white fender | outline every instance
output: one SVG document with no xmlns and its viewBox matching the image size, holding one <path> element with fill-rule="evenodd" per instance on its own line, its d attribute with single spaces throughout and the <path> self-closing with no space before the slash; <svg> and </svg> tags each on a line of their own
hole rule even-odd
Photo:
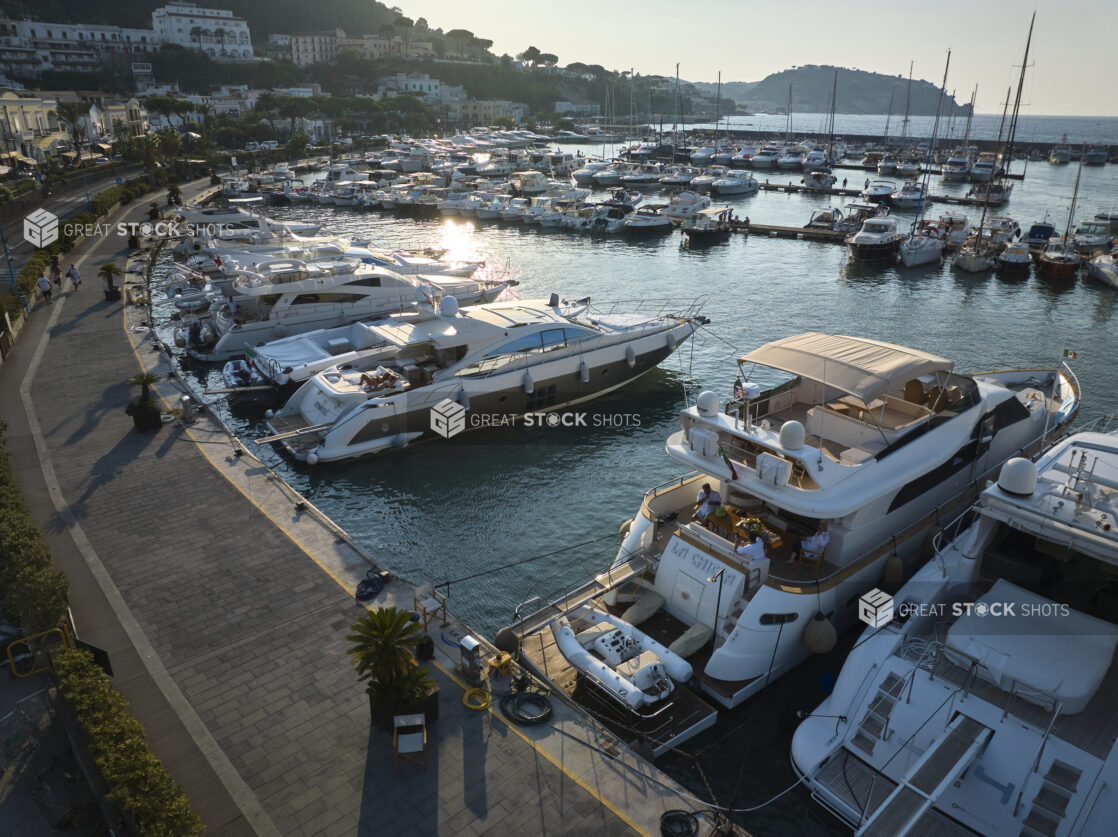
<svg viewBox="0 0 1118 837">
<path fill-rule="evenodd" d="M 669 330 L 666 337 L 666 344 L 669 350 L 673 351 L 677 348 L 678 342 L 674 332 Z"/>
<path fill-rule="evenodd" d="M 631 345 L 626 347 L 625 358 L 627 365 L 631 368 L 635 367 L 636 363 L 636 356 L 635 351 Z"/>
<path fill-rule="evenodd" d="M 525 393 L 531 395 L 534 391 L 534 383 L 530 371 L 525 371 L 523 378 L 523 385 Z"/>
<path fill-rule="evenodd" d="M 588 383 L 590 379 L 590 370 L 588 365 L 585 361 L 581 361 L 579 367 L 579 374 L 580 378 L 583 383 Z"/>
</svg>

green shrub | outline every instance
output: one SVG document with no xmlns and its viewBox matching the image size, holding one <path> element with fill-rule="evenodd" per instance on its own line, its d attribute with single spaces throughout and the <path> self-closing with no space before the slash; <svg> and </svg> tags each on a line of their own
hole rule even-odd
<svg viewBox="0 0 1118 837">
<path fill-rule="evenodd" d="M 51 554 L 38 527 L 29 516 L 3 437 L 6 425 L 0 420 L 0 586 L 4 611 L 16 615 L 22 625 L 34 632 L 45 630 L 59 625 L 65 616 L 68 596 L 68 583 L 65 575 L 54 568 Z"/>
<path fill-rule="evenodd" d="M 54 655 L 53 661 L 61 697 L 71 706 L 85 734 L 90 753 L 108 787 L 108 800 L 135 819 L 141 834 L 162 837 L 193 837 L 202 833 L 204 827 L 185 796 L 150 748 L 143 727 L 129 712 L 126 699 L 112 687 L 107 676 L 94 662 L 91 654 L 82 650 L 65 650 Z"/>
</svg>

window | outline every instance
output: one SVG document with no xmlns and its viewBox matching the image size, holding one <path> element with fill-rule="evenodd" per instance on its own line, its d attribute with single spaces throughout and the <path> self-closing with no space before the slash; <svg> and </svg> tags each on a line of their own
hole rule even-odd
<svg viewBox="0 0 1118 837">
<path fill-rule="evenodd" d="M 761 625 L 780 625 L 796 621 L 798 617 L 798 613 L 787 613 L 781 614 L 767 613 L 761 615 L 759 621 Z"/>
<path fill-rule="evenodd" d="M 566 347 L 567 343 L 564 329 L 561 328 L 544 331 L 541 335 L 543 350 L 544 352 L 557 350 Z"/>
<path fill-rule="evenodd" d="M 381 287 L 381 276 L 366 276 L 346 283 L 347 286 L 372 287 Z"/>
</svg>

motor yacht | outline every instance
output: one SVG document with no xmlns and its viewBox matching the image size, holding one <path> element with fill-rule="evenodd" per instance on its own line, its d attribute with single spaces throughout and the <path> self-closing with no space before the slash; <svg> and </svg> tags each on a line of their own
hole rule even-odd
<svg viewBox="0 0 1118 837">
<path fill-rule="evenodd" d="M 677 166 L 665 170 L 661 175 L 658 181 L 660 185 L 666 188 L 677 189 L 683 189 L 688 188 L 692 180 L 698 173 L 695 169 L 689 166 Z"/>
<path fill-rule="evenodd" d="M 898 186 L 892 181 L 878 180 L 874 180 L 867 186 L 861 192 L 863 198 L 868 201 L 875 202 L 883 202 L 888 201 Z"/>
<path fill-rule="evenodd" d="M 715 180 L 717 180 L 725 176 L 729 170 L 726 166 L 713 166 L 698 174 L 692 179 L 689 187 L 691 191 L 698 192 L 705 192 L 710 190 Z"/>
<path fill-rule="evenodd" d="M 1046 221 L 1033 223 L 1026 234 L 1025 239 L 1030 249 L 1035 250 L 1042 250 L 1047 246 L 1049 239 L 1056 235 L 1056 226 Z"/>
<path fill-rule="evenodd" d="M 1109 252 L 1112 246 L 1112 238 L 1109 221 L 1098 219 L 1085 219 L 1075 229 L 1073 241 L 1076 251 L 1082 255 L 1091 255 L 1097 252 Z"/>
<path fill-rule="evenodd" d="M 971 182 L 983 184 L 990 183 L 994 178 L 996 173 L 996 154 L 993 152 L 981 152 L 978 157 L 972 165 L 969 178 Z"/>
<path fill-rule="evenodd" d="M 606 161 L 585 161 L 581 167 L 574 170 L 571 174 L 572 179 L 578 186 L 589 186 L 595 184 L 595 175 L 600 171 L 609 167 L 611 164 Z"/>
<path fill-rule="evenodd" d="M 806 171 L 802 182 L 805 189 L 810 190 L 828 190 L 832 188 L 838 179 L 829 168 L 820 168 L 816 167 Z"/>
<path fill-rule="evenodd" d="M 595 185 L 602 188 L 614 187 L 620 185 L 622 176 L 629 171 L 628 167 L 616 164 L 612 164 L 595 172 L 592 176 L 592 180 Z"/>
<path fill-rule="evenodd" d="M 289 453 L 308 464 L 337 461 L 400 448 L 424 438 L 449 438 L 461 430 L 495 425 L 512 426 L 516 417 L 554 411 L 591 400 L 620 387 L 656 367 L 702 324 L 700 301 L 678 313 L 602 313 L 569 309 L 554 294 L 551 300 L 518 301 L 459 308 L 445 297 L 436 317 L 400 326 L 391 324 L 371 326 L 390 346 L 381 351 L 320 373 L 307 382 L 267 421 L 274 435 L 266 441 L 280 441 Z"/>
<path fill-rule="evenodd" d="M 734 219 L 732 209 L 726 206 L 711 206 L 700 210 L 681 222 L 680 227 L 688 244 L 700 244 L 725 240 L 729 237 L 734 228 Z"/>
<path fill-rule="evenodd" d="M 1118 288 L 1118 250 L 1110 253 L 1099 253 L 1087 261 L 1087 271 L 1089 275 L 1113 287 Z"/>
<path fill-rule="evenodd" d="M 746 168 L 754 166 L 754 159 L 758 151 L 753 146 L 746 146 L 732 153 L 729 160 L 729 165 L 736 168 Z"/>
<path fill-rule="evenodd" d="M 876 168 L 878 175 L 884 177 L 895 176 L 897 173 L 897 169 L 899 161 L 895 155 L 888 153 L 881 157 L 877 164 Z"/>
<path fill-rule="evenodd" d="M 777 158 L 776 163 L 779 168 L 788 170 L 797 169 L 801 169 L 803 166 L 804 152 L 798 148 L 788 148 Z"/>
<path fill-rule="evenodd" d="M 829 207 L 823 209 L 815 210 L 809 219 L 808 223 L 804 225 L 804 229 L 825 230 L 834 230 L 843 219 L 843 213 L 838 207 Z"/>
<path fill-rule="evenodd" d="M 973 226 L 969 221 L 969 217 L 960 213 L 948 212 L 940 215 L 939 220 L 947 226 L 947 235 L 945 240 L 946 248 L 951 249 L 957 248 L 963 244 L 968 236 L 973 233 Z"/>
<path fill-rule="evenodd" d="M 520 617 L 502 633 L 521 650 L 521 660 L 561 691 L 607 712 L 630 741 L 646 731 L 653 711 L 662 726 L 648 737 L 654 749 L 672 745 L 695 732 L 707 701 L 724 708 L 735 708 L 812 654 L 833 648 L 835 630 L 856 624 L 859 598 L 879 584 L 883 575 L 916 570 L 926 559 L 925 544 L 938 527 L 973 501 L 976 486 L 1019 451 L 1035 451 L 1070 421 L 1078 404 L 1078 384 L 1067 369 L 1017 370 L 968 375 L 957 372 L 950 360 L 887 343 L 859 338 L 809 333 L 769 343 L 739 359 L 743 397 L 722 407 L 716 394 L 707 390 L 681 414 L 682 429 L 667 440 L 669 458 L 696 471 L 647 491 L 634 518 L 622 525 L 623 544 L 611 567 L 582 586 L 553 596 L 540 595 L 538 612 Z M 619 666 L 595 667 L 561 636 L 565 627 L 591 656 L 610 663 L 596 644 L 598 613 L 626 635 L 648 637 L 689 664 L 679 675 L 668 672 L 674 687 L 651 692 L 637 683 L 638 695 L 616 679 Z M 793 566 L 787 559 L 823 523 L 828 537 L 822 552 Z M 749 380 L 752 369 L 765 367 L 760 379 L 772 381 L 771 371 L 788 380 L 765 389 Z M 765 546 L 742 553 L 735 548 L 738 536 L 748 533 Z M 705 509 L 695 505 L 708 484 L 719 496 Z"/>
<path fill-rule="evenodd" d="M 772 168 L 776 165 L 778 160 L 782 155 L 782 148 L 765 146 L 752 157 L 751 163 L 753 168 L 767 169 Z"/>
<path fill-rule="evenodd" d="M 664 216 L 673 222 L 678 223 L 693 216 L 697 212 L 711 206 L 711 198 L 690 190 L 685 190 L 672 196 L 668 204 L 663 211 Z"/>
<path fill-rule="evenodd" d="M 252 270 L 237 270 L 232 281 L 218 288 L 211 284 L 209 292 L 214 303 L 205 315 L 184 320 L 174 333 L 174 341 L 196 359 L 215 362 L 229 360 L 243 355 L 247 346 L 256 346 L 269 340 L 411 309 L 434 295 L 448 295 L 479 302 L 493 299 L 510 284 L 506 281 L 478 280 L 440 276 L 406 276 L 382 268 L 366 265 L 354 256 L 324 260 L 275 259 L 256 263 Z"/>
<path fill-rule="evenodd" d="M 947 159 L 942 168 L 941 176 L 944 181 L 953 182 L 962 182 L 969 179 L 970 171 L 970 160 L 968 156 L 954 155 Z"/>
<path fill-rule="evenodd" d="M 897 209 L 916 209 L 923 201 L 925 196 L 923 185 L 918 181 L 910 180 L 904 182 L 902 186 L 891 193 L 888 199 L 891 206 Z"/>
<path fill-rule="evenodd" d="M 321 224 L 310 222 L 286 222 L 275 220 L 235 205 L 226 208 L 193 206 L 188 204 L 178 208 L 176 212 L 198 232 L 208 231 L 212 234 L 220 234 L 223 229 L 248 230 L 266 232 L 288 232 L 300 235 L 316 235 L 321 228 Z"/>
<path fill-rule="evenodd" d="M 1012 835 L 1112 836 L 1118 800 L 1118 715 L 1113 708 L 1118 685 L 1118 606 L 1113 584 L 1118 567 L 1118 493 L 1118 433 L 1088 429 L 1061 440 L 1034 461 L 1010 459 L 973 508 L 935 539 L 934 558 L 891 597 L 882 592 L 865 605 L 867 628 L 845 662 L 829 697 L 798 726 L 792 741 L 792 763 L 815 799 L 861 834 Z"/>
<path fill-rule="evenodd" d="M 622 220 L 622 227 L 624 232 L 633 235 L 649 235 L 670 232 L 674 227 L 673 221 L 660 210 L 649 207 L 641 207 L 630 213 Z"/>
<path fill-rule="evenodd" d="M 857 201 L 851 201 L 843 207 L 840 217 L 836 218 L 833 228 L 837 231 L 847 233 L 854 233 L 860 230 L 867 219 L 888 215 L 890 210 L 886 204 L 880 203 Z"/>
<path fill-rule="evenodd" d="M 729 170 L 720 178 L 713 181 L 711 185 L 711 191 L 718 196 L 753 194 L 759 190 L 759 182 L 745 170 Z"/>
<path fill-rule="evenodd" d="M 1027 273 L 1033 262 L 1027 242 L 1023 241 L 1012 241 L 997 255 L 997 268 L 1002 274 Z"/>
<path fill-rule="evenodd" d="M 717 150 L 716 145 L 708 145 L 697 148 L 689 154 L 689 160 L 692 165 L 698 167 L 704 167 L 710 165 Z"/>
<path fill-rule="evenodd" d="M 621 175 L 619 184 L 626 189 L 653 189 L 659 187 L 659 180 L 663 172 L 659 163 L 646 163 Z"/>
<path fill-rule="evenodd" d="M 851 261 L 867 263 L 877 263 L 893 261 L 897 255 L 899 246 L 903 236 L 897 231 L 897 223 L 894 218 L 878 216 L 866 219 L 859 231 L 847 237 L 846 242 L 849 248 Z"/>
<path fill-rule="evenodd" d="M 919 176 L 921 172 L 921 164 L 918 160 L 912 159 L 904 159 L 897 164 L 896 175 L 903 178 L 915 178 Z"/>
<path fill-rule="evenodd" d="M 1062 165 L 1070 163 L 1071 155 L 1071 149 L 1067 142 L 1067 135 L 1065 134 L 1061 143 L 1053 147 L 1050 152 L 1048 158 L 1049 163 L 1055 165 Z"/>
</svg>

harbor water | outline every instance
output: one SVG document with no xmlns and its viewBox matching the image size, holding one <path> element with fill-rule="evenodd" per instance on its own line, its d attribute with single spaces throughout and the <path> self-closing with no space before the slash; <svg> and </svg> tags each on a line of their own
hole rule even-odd
<svg viewBox="0 0 1118 837">
<path fill-rule="evenodd" d="M 274 207 L 274 218 L 322 221 L 324 233 L 360 238 L 390 248 L 446 247 L 448 258 L 484 260 L 486 275 L 511 274 L 521 298 L 590 296 L 593 302 L 675 300 L 680 309 L 701 296 L 711 323 L 654 372 L 585 408 L 585 426 L 486 429 L 372 458 L 328 466 L 306 467 L 250 440 L 267 434 L 259 409 L 230 407 L 213 395 L 214 406 L 262 459 L 375 554 L 383 565 L 415 583 L 449 584 L 449 606 L 469 624 L 490 637 L 528 600 L 550 598 L 608 566 L 618 548 L 618 527 L 637 512 L 644 491 L 683 472 L 664 453 L 664 440 L 679 427 L 678 411 L 704 389 L 729 398 L 740 354 L 771 340 L 810 330 L 871 337 L 953 358 L 961 371 L 1054 365 L 1068 349 L 1083 392 L 1082 421 L 1118 411 L 1118 291 L 1082 274 L 1075 281 L 1057 281 L 1032 272 L 1020 278 L 958 272 L 948 262 L 914 269 L 849 264 L 845 246 L 742 234 L 704 248 L 688 248 L 679 233 L 639 240 L 456 218 L 415 220 L 339 207 Z M 749 808 L 780 792 L 795 780 L 787 758 L 795 708 L 810 710 L 821 699 L 820 680 L 838 672 L 840 654 L 788 676 L 728 716 L 728 723 L 692 742 L 702 776 L 689 756 L 668 756 L 664 766 L 702 798 Z M 1078 167 L 1031 163 L 1008 204 L 995 213 L 1014 217 L 1024 229 L 1047 216 L 1063 233 Z M 757 834 L 837 835 L 849 833 L 798 788 L 761 810 L 738 817 Z M 846 202 L 837 197 L 764 192 L 723 201 L 756 223 L 802 226 L 816 209 Z M 1075 221 L 1118 202 L 1118 165 L 1084 168 Z M 218 373 L 175 352 L 183 371 L 204 387 L 221 387 Z M 976 222 L 982 208 L 930 204 L 926 216 L 961 210 Z M 968 187 L 932 178 L 929 193 L 962 195 Z M 169 346 L 170 305 L 156 306 L 156 325 Z M 799 183 L 800 174 L 776 170 L 754 174 L 775 183 Z M 871 173 L 836 170 L 858 189 Z M 645 203 L 666 203 L 665 193 L 646 193 Z M 905 230 L 914 214 L 895 211 Z"/>
</svg>

